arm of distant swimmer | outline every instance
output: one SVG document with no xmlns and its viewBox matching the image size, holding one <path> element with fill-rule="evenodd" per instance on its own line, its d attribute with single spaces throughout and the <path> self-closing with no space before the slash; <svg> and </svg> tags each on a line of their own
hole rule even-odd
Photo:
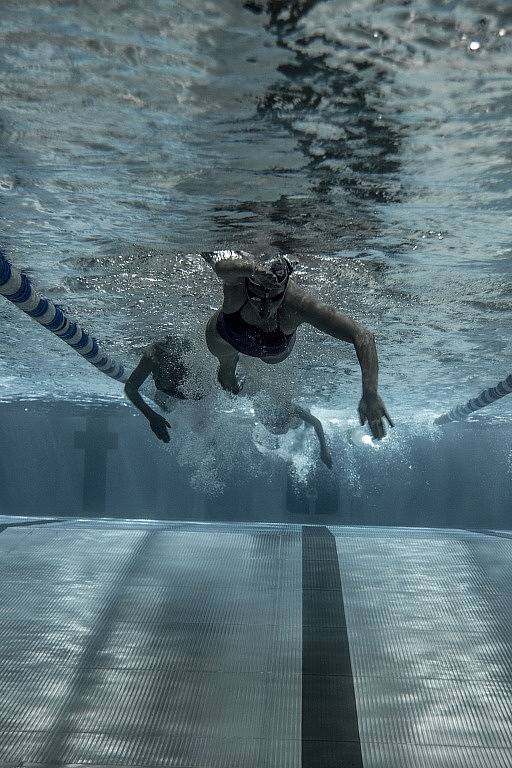
<svg viewBox="0 0 512 768">
<path fill-rule="evenodd" d="M 383 420 L 384 416 L 392 427 L 393 424 L 377 391 L 378 383 L 378 359 L 374 335 L 347 315 L 343 314 L 332 308 L 319 302 L 312 297 L 295 288 L 290 294 L 289 301 L 290 307 L 295 313 L 301 323 L 305 322 L 333 337 L 353 344 L 355 348 L 362 374 L 362 397 L 358 409 L 361 425 L 367 421 L 374 438 L 382 438 L 385 434 Z"/>
<path fill-rule="evenodd" d="M 169 437 L 166 427 L 171 427 L 166 419 L 152 409 L 144 400 L 139 392 L 139 388 L 152 372 L 152 361 L 145 355 L 144 355 L 125 383 L 124 390 L 126 395 L 132 403 L 147 419 L 152 430 L 158 438 L 165 442 L 169 442 Z"/>
<path fill-rule="evenodd" d="M 250 254 L 243 251 L 229 251 L 224 251 L 202 252 L 201 255 L 204 259 L 213 269 L 219 278 L 226 284 L 234 284 L 242 282 L 247 278 L 256 278 L 263 283 L 268 283 L 270 288 L 277 285 L 277 279 L 275 275 L 262 264 L 258 264 Z"/>
<path fill-rule="evenodd" d="M 313 426 L 320 445 L 321 459 L 329 468 L 332 468 L 332 458 L 328 447 L 323 428 L 322 423 L 307 410 L 293 404 L 293 413 L 296 415 L 309 425 Z"/>
</svg>

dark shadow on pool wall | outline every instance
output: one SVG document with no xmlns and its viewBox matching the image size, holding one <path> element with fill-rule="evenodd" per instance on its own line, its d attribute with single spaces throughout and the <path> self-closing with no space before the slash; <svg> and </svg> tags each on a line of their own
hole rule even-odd
<svg viewBox="0 0 512 768">
<path fill-rule="evenodd" d="M 215 470 L 223 488 L 201 487 L 193 477 L 195 466 L 178 462 L 179 446 L 171 444 L 166 451 L 150 432 L 145 421 L 122 404 L 82 407 L 65 403 L 3 402 L 0 412 L 0 514 L 59 517 L 102 517 L 167 519 L 171 520 L 262 521 L 282 522 L 510 529 L 512 490 L 508 460 L 512 444 L 512 428 L 467 423 L 448 426 L 434 436 L 413 434 L 398 426 L 389 442 L 379 448 L 353 443 L 346 432 L 332 446 L 336 461 L 336 472 L 330 472 L 320 464 L 301 482 L 288 464 L 273 455 L 254 454 L 254 461 L 225 462 L 220 449 Z M 198 455 L 196 470 L 204 459 Z"/>
</svg>

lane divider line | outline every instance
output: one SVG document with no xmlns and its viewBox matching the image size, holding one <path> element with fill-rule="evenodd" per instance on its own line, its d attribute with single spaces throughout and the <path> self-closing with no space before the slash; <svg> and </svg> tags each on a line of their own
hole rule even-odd
<svg viewBox="0 0 512 768">
<path fill-rule="evenodd" d="M 304 526 L 302 530 L 302 585 L 303 603 L 302 626 L 302 768 L 330 768 L 334 766 L 349 766 L 353 768 L 363 768 L 355 692 L 336 539 L 326 526 Z"/>
</svg>

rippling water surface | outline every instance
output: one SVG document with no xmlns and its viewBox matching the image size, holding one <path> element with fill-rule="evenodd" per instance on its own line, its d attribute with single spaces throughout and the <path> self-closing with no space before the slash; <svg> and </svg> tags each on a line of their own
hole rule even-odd
<svg viewBox="0 0 512 768">
<path fill-rule="evenodd" d="M 174 328 L 201 337 L 203 325 L 220 300 L 220 286 L 197 254 L 199 250 L 242 247 L 263 256 L 286 251 L 301 261 L 296 280 L 376 331 L 381 363 L 381 391 L 398 421 L 416 412 L 443 411 L 509 374 L 512 369 L 511 272 L 512 6 L 502 0 L 455 2 L 365 0 L 242 2 L 80 0 L 47 3 L 27 0 L 22 4 L 2 2 L 0 30 L 0 182 L 4 246 L 15 265 L 28 271 L 37 287 L 90 329 L 115 356 L 133 365 L 142 347 Z M 84 398 L 122 395 L 119 386 L 99 374 L 58 341 L 3 301 L 0 397 L 33 395 Z M 306 328 L 285 371 L 293 392 L 314 404 L 353 413 L 361 387 L 354 349 Z M 504 400 L 499 413 L 512 414 L 512 406 Z"/>
</svg>

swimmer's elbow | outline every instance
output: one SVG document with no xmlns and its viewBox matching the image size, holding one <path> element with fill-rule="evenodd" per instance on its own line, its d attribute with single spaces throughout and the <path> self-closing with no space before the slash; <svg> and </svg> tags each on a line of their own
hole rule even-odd
<svg viewBox="0 0 512 768">
<path fill-rule="evenodd" d="M 375 346 L 375 335 L 367 329 L 361 327 L 361 328 L 356 331 L 354 335 L 353 342 L 356 349 L 367 349 Z"/>
</svg>

